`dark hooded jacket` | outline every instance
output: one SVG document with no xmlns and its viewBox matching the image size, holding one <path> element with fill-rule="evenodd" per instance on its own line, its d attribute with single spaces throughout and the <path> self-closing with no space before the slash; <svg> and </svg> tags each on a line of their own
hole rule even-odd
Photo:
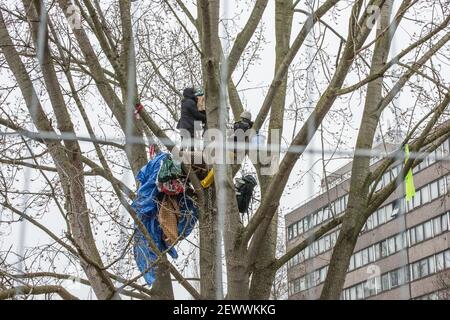
<svg viewBox="0 0 450 320">
<path fill-rule="evenodd" d="M 193 88 L 186 88 L 183 93 L 184 98 L 182 102 L 181 109 L 181 116 L 176 129 L 185 129 L 189 131 L 192 137 L 194 137 L 194 121 L 200 121 L 206 124 L 206 112 L 198 111 L 197 102 L 197 98 Z"/>
</svg>

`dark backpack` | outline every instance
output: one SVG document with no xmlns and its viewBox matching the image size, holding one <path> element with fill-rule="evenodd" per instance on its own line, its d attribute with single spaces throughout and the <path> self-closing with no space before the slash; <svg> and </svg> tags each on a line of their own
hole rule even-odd
<svg viewBox="0 0 450 320">
<path fill-rule="evenodd" d="M 253 196 L 254 189 L 257 185 L 256 179 L 252 175 L 248 175 L 238 180 L 238 184 L 236 185 L 237 193 L 237 200 L 239 212 L 243 214 L 248 213 L 249 206 Z"/>
<path fill-rule="evenodd" d="M 240 129 L 244 131 L 245 132 L 253 127 L 253 122 L 245 120 L 241 120 L 241 121 L 234 123 L 234 131 L 236 131 Z"/>
</svg>

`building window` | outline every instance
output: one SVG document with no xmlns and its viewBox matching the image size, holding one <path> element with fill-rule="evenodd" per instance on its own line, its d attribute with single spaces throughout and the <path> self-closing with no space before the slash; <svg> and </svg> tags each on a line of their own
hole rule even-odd
<svg viewBox="0 0 450 320">
<path fill-rule="evenodd" d="M 409 282 L 409 268 L 410 267 L 406 266 L 400 269 L 399 269 L 398 273 L 398 277 L 399 285 L 401 285 Z"/>
<path fill-rule="evenodd" d="M 308 225 L 309 227 L 307 228 L 311 229 L 314 228 L 315 224 L 314 226 L 314 215 L 310 215 L 308 218 Z"/>
<path fill-rule="evenodd" d="M 361 252 L 357 252 L 356 254 L 355 252 L 355 268 L 358 268 L 362 266 L 362 256 Z"/>
<path fill-rule="evenodd" d="M 333 233 L 326 236 L 325 239 L 325 250 L 327 251 L 331 249 L 331 247 L 335 244 L 331 244 L 333 243 L 331 242 L 333 238 L 334 232 Z"/>
<path fill-rule="evenodd" d="M 368 264 L 369 262 L 369 256 L 368 249 L 365 249 L 361 251 L 362 255 L 362 264 L 363 266 Z"/>
<path fill-rule="evenodd" d="M 309 216 L 308 216 L 304 218 L 303 221 L 303 228 L 304 232 L 307 232 L 309 229 Z"/>
<path fill-rule="evenodd" d="M 318 241 L 319 245 L 319 253 L 325 252 L 326 250 L 325 243 L 325 239 L 323 238 Z"/>
<path fill-rule="evenodd" d="M 407 212 L 409 212 L 413 210 L 414 208 L 414 201 L 412 200 L 407 202 L 406 203 Z M 413 198 L 417 198 L 417 195 L 421 193 L 419 192 L 417 192 L 415 197 Z"/>
<path fill-rule="evenodd" d="M 393 219 L 395 215 L 393 215 L 393 208 L 392 204 L 388 204 L 385 208 L 386 212 L 386 216 L 388 221 L 392 220 Z"/>
<path fill-rule="evenodd" d="M 395 238 L 396 245 L 398 252 L 406 247 L 406 240 L 405 233 L 399 233 Z"/>
<path fill-rule="evenodd" d="M 365 286 L 365 294 L 364 294 L 366 298 L 377 294 L 377 284 L 376 280 L 377 280 L 379 281 L 379 277 L 375 277 L 377 278 L 373 278 L 366 281 Z"/>
<path fill-rule="evenodd" d="M 303 222 L 301 221 L 297 223 L 298 235 L 304 234 L 303 233 Z"/>
<path fill-rule="evenodd" d="M 356 287 L 351 287 L 349 291 L 350 300 L 356 300 Z"/>
<path fill-rule="evenodd" d="M 306 290 L 306 282 L 304 277 L 303 276 L 300 280 L 300 291 L 302 291 Z"/>
<path fill-rule="evenodd" d="M 378 220 L 378 215 L 376 210 L 372 215 L 373 227 L 374 228 L 375 228 L 379 225 Z"/>
<path fill-rule="evenodd" d="M 428 161 L 428 165 L 430 166 L 436 162 L 436 153 L 434 150 L 433 153 L 432 151 L 428 157 L 427 156 Z"/>
<path fill-rule="evenodd" d="M 391 181 L 390 176 L 391 172 L 390 174 L 390 171 L 386 172 L 383 176 L 383 187 L 387 186 L 390 182 Z"/>
<path fill-rule="evenodd" d="M 412 279 L 415 280 L 419 279 L 420 277 L 420 266 L 419 262 L 412 264 Z"/>
<path fill-rule="evenodd" d="M 409 240 L 410 246 L 412 246 L 417 242 L 416 239 L 415 228 L 411 228 L 409 231 Z"/>
<path fill-rule="evenodd" d="M 318 213 L 314 213 L 312 216 L 312 224 L 311 226 L 312 228 L 317 225 L 318 221 L 317 223 Z"/>
<path fill-rule="evenodd" d="M 388 254 L 388 250 L 387 241 L 386 240 L 381 242 L 381 256 L 382 258 L 387 257 L 389 253 Z"/>
<path fill-rule="evenodd" d="M 351 293 L 350 294 L 351 289 L 350 291 L 351 288 L 349 288 L 345 290 L 345 299 L 348 300 L 352 300 Z"/>
<path fill-rule="evenodd" d="M 435 256 L 432 256 L 428 258 L 428 262 L 429 274 L 432 274 L 436 272 L 435 260 Z"/>
<path fill-rule="evenodd" d="M 395 253 L 396 252 L 395 243 L 395 239 L 396 238 L 392 237 L 387 240 L 388 244 L 388 251 L 389 253 L 387 254 L 391 255 Z"/>
<path fill-rule="evenodd" d="M 344 212 L 346 207 L 345 204 L 345 197 L 341 197 L 340 200 L 341 211 Z"/>
<path fill-rule="evenodd" d="M 356 299 L 359 300 L 364 299 L 364 284 L 362 283 L 356 286 Z"/>
<path fill-rule="evenodd" d="M 397 287 L 399 284 L 399 276 L 398 274 L 399 270 L 395 270 L 395 271 L 390 272 L 390 278 L 391 284 L 391 288 Z"/>
<path fill-rule="evenodd" d="M 381 257 L 381 245 L 382 244 L 378 243 L 374 245 L 374 249 L 375 261 L 379 260 Z"/>
<path fill-rule="evenodd" d="M 323 216 L 323 210 L 319 210 L 317 214 L 317 224 L 321 224 L 324 221 Z"/>
<path fill-rule="evenodd" d="M 436 268 L 437 272 L 441 271 L 445 269 L 444 254 L 444 253 L 440 252 L 442 253 L 436 254 Z"/>
<path fill-rule="evenodd" d="M 316 252 L 317 252 L 316 248 L 317 246 L 317 242 L 313 242 L 309 247 L 309 256 L 312 258 L 316 256 Z"/>
<path fill-rule="evenodd" d="M 442 196 L 446 194 L 446 189 L 447 191 L 445 178 L 441 178 L 439 181 L 439 192 L 440 196 Z"/>
<path fill-rule="evenodd" d="M 425 277 L 429 275 L 429 272 L 428 259 L 423 259 L 425 260 L 420 261 L 420 277 Z"/>
<path fill-rule="evenodd" d="M 395 216 L 401 213 L 400 211 L 401 207 L 400 205 L 401 201 L 402 200 L 399 199 L 395 200 L 391 206 L 392 207 L 392 211 L 391 215 L 394 216 Z"/>
<path fill-rule="evenodd" d="M 442 229 L 443 232 L 449 230 L 448 225 L 448 213 L 446 214 L 441 217 L 441 221 Z"/>
<path fill-rule="evenodd" d="M 448 250 L 444 252 L 445 268 L 450 268 L 450 250 Z"/>
<path fill-rule="evenodd" d="M 416 230 L 416 241 L 419 242 L 423 241 L 424 240 L 423 225 L 419 225 L 415 228 Z"/>
<path fill-rule="evenodd" d="M 366 222 L 367 230 L 372 230 L 373 228 L 372 215 L 370 216 L 369 217 Z"/>
<path fill-rule="evenodd" d="M 338 232 L 333 232 L 330 236 L 330 248 L 336 243 L 338 235 Z"/>
<path fill-rule="evenodd" d="M 399 214 L 405 214 L 407 212 L 406 209 L 406 200 L 405 198 L 401 198 L 400 200 L 399 198 L 400 208 Z"/>
<path fill-rule="evenodd" d="M 425 187 L 421 189 L 421 192 L 422 204 L 426 204 L 426 203 L 430 202 L 430 191 L 429 186 L 425 186 Z"/>
<path fill-rule="evenodd" d="M 383 207 L 378 210 L 378 221 L 380 225 L 385 223 L 386 221 L 386 217 L 385 208 Z"/>
<path fill-rule="evenodd" d="M 417 192 L 414 198 L 413 199 L 414 208 L 416 208 L 420 206 L 421 204 L 421 192 Z"/>
<path fill-rule="evenodd" d="M 323 283 L 325 281 L 327 272 L 327 268 L 322 268 L 320 271 L 320 283 Z"/>
<path fill-rule="evenodd" d="M 368 255 L 369 263 L 373 262 L 375 257 L 374 256 L 374 247 L 372 246 L 371 245 L 368 249 Z"/>
<path fill-rule="evenodd" d="M 306 258 L 305 250 L 302 250 L 299 254 L 299 260 L 298 258 L 299 263 L 302 262 L 303 262 L 307 259 Z"/>
<path fill-rule="evenodd" d="M 384 291 L 388 291 L 390 289 L 389 280 L 389 273 L 385 273 L 387 274 L 382 275 L 381 279 L 381 283 L 382 287 L 381 290 Z"/>
<path fill-rule="evenodd" d="M 341 203 L 339 199 L 334 202 L 335 206 L 335 212 L 336 214 L 340 214 L 342 212 L 341 207 Z"/>
<path fill-rule="evenodd" d="M 441 222 L 442 216 L 440 216 L 438 217 L 433 219 L 433 224 L 434 234 L 437 235 L 441 234 L 442 232 L 442 227 Z M 445 215 L 444 216 L 445 218 Z"/>
<path fill-rule="evenodd" d="M 430 187 L 431 199 L 433 200 L 439 197 L 439 189 L 438 182 L 436 181 L 432 183 L 431 183 Z"/>
<path fill-rule="evenodd" d="M 349 271 L 350 271 L 354 270 L 355 266 L 355 262 L 353 261 L 355 261 L 354 254 L 353 254 L 350 259 L 349 266 Z"/>
<path fill-rule="evenodd" d="M 324 210 L 324 221 L 332 218 L 332 213 L 329 207 L 326 207 L 322 210 Z M 325 218 L 326 216 L 326 220 Z"/>
<path fill-rule="evenodd" d="M 400 170 L 399 166 L 395 166 L 397 167 L 392 168 L 391 173 L 392 171 L 392 178 L 395 179 L 398 175 Z"/>
<path fill-rule="evenodd" d="M 426 221 L 428 222 L 424 223 L 424 238 L 427 239 L 428 239 L 433 237 L 432 226 L 432 221 Z"/>
<path fill-rule="evenodd" d="M 444 156 L 448 155 L 449 153 L 449 146 L 450 142 L 449 142 L 450 140 L 446 140 L 443 144 L 443 150 Z"/>
</svg>

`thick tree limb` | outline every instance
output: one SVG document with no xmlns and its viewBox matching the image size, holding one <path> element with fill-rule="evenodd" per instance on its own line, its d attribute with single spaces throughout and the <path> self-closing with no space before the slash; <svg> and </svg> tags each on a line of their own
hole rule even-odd
<svg viewBox="0 0 450 320">
<path fill-rule="evenodd" d="M 25 286 L 21 286 L 10 289 L 4 290 L 0 290 L 0 300 L 10 299 L 16 297 L 16 296 L 31 295 L 56 294 L 58 294 L 62 299 L 67 300 L 80 300 L 68 292 L 67 290 L 60 286 L 54 286 L 48 285 L 46 286 L 39 286 L 35 287 Z"/>
</svg>

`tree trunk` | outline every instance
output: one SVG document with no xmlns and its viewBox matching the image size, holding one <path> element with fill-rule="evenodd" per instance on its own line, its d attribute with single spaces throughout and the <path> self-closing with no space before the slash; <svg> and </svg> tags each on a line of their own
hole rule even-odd
<svg viewBox="0 0 450 320">
<path fill-rule="evenodd" d="M 278 235 L 278 214 L 275 212 L 268 230 L 257 229 L 253 241 L 263 241 L 259 251 L 251 254 L 256 256 L 253 272 L 250 291 L 250 297 L 253 299 L 269 299 L 275 275 L 275 273 L 272 269 L 267 267 L 275 258 Z M 289 51 L 293 16 L 293 5 L 292 0 L 277 0 L 275 4 L 275 25 L 276 45 L 275 49 L 276 53 L 275 74 L 276 74 L 288 51 Z M 270 117 L 268 143 L 280 144 L 283 128 L 287 86 L 288 73 L 284 78 L 272 105 Z M 266 193 L 267 185 L 272 177 L 259 175 L 259 179 L 262 195 Z M 279 130 L 280 134 L 278 141 L 273 141 L 270 134 L 271 130 Z"/>
<path fill-rule="evenodd" d="M 215 255 L 217 236 L 216 238 L 217 230 L 217 214 L 214 209 L 215 205 L 215 200 L 214 202 L 215 195 L 212 189 L 209 189 L 204 192 L 207 198 L 201 212 L 199 219 L 200 254 L 200 293 L 204 299 L 213 300 L 216 296 L 216 288 L 217 286 L 215 277 L 216 267 L 216 255 Z"/>
<path fill-rule="evenodd" d="M 215 175 L 216 207 L 218 211 L 217 223 L 219 227 L 223 226 L 223 237 L 227 270 L 227 277 L 228 299 L 248 299 L 248 278 L 246 260 L 246 248 L 242 248 L 237 242 L 242 231 L 242 226 L 239 215 L 232 178 L 231 166 L 226 165 L 224 156 L 227 152 L 224 152 L 221 162 L 214 164 Z M 223 115 L 227 112 L 226 103 L 222 103 L 226 97 L 221 95 L 221 89 L 225 89 L 228 84 L 226 75 L 224 83 L 220 83 L 221 67 L 220 62 L 222 55 L 218 29 L 219 23 L 220 0 L 199 0 L 202 44 L 203 55 L 202 60 L 202 67 L 204 75 L 208 129 L 218 129 L 225 135 L 226 119 Z M 216 245 L 215 260 L 220 262 L 221 258 L 217 257 L 220 248 Z M 220 291 L 215 297 L 221 297 Z M 220 288 L 223 284 L 217 283 Z M 208 136 L 204 138 L 208 141 Z"/>
<path fill-rule="evenodd" d="M 339 299 L 344 285 L 349 262 L 358 238 L 360 232 L 367 218 L 368 196 L 370 185 L 368 178 L 370 174 L 370 157 L 356 156 L 353 161 L 352 174 L 350 183 L 349 202 L 347 210 L 338 239 L 334 248 L 325 283 L 321 295 L 321 299 L 331 299 L 335 300 Z M 381 113 L 378 107 L 381 100 L 382 102 L 383 80 L 382 76 L 368 85 L 365 106 L 357 141 L 356 146 L 356 150 L 371 150 L 373 145 L 374 138 Z M 387 0 L 382 7 L 380 21 L 381 27 L 376 34 L 380 36 L 376 43 L 372 60 L 371 73 L 376 73 L 383 67 L 387 60 L 390 48 L 391 38 L 392 35 L 388 32 L 381 33 L 389 26 L 393 3 L 393 0 Z"/>
<path fill-rule="evenodd" d="M 359 198 L 357 199 L 353 199 L 353 203 L 359 202 L 360 204 L 350 209 L 347 214 L 351 214 L 354 219 L 344 219 L 339 236 L 334 248 L 325 283 L 321 295 L 321 299 L 326 300 L 338 300 L 343 288 L 349 263 L 361 229 L 364 224 L 364 220 L 361 217 L 360 213 L 365 207 L 364 199 Z"/>
</svg>

